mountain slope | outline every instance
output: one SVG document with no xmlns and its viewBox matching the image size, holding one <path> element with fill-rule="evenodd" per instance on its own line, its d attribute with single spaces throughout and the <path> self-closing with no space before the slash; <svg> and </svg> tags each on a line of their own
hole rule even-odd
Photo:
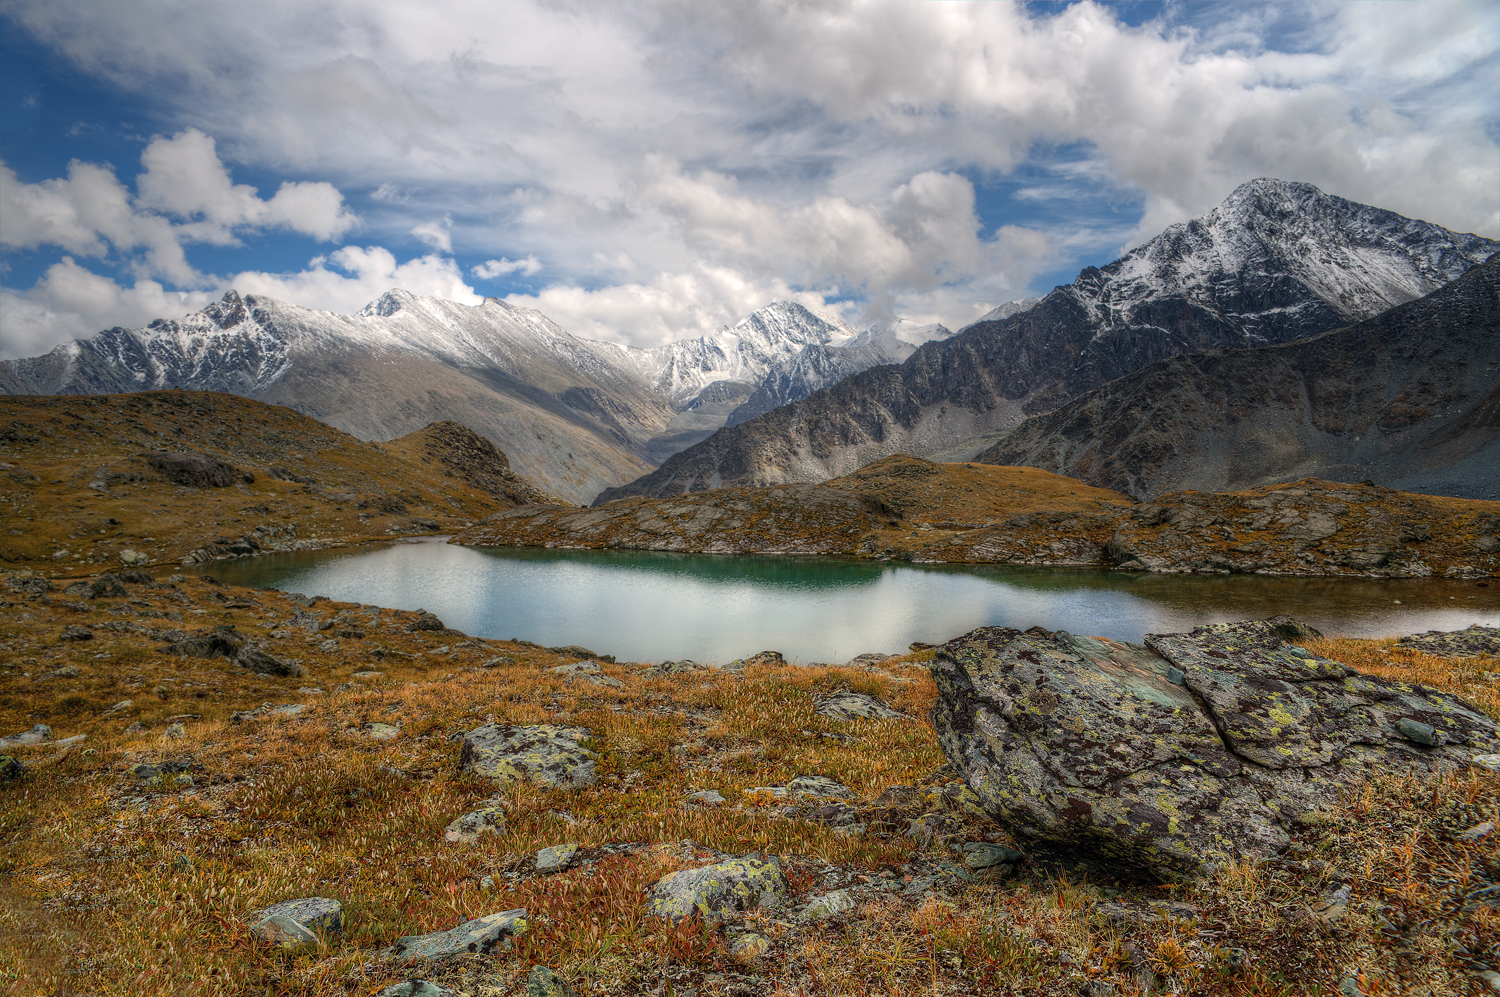
<svg viewBox="0 0 1500 997">
<path fill-rule="evenodd" d="M 1500 257 L 1499 253 L 1443 288 L 1358 324 L 1287 344 L 1188 355 L 1162 361 L 1097 389 L 1052 412 L 1027 420 L 976 459 L 987 464 L 1035 466 L 1142 497 L 1183 488 L 1222 491 L 1312 476 L 1342 480 L 1372 479 L 1398 489 L 1471 498 L 1500 499 Z"/>
<path fill-rule="evenodd" d="M 59 347 L 43 357 L 0 362 L 0 392 L 11 394 L 95 394 L 175 387 L 228 392 L 286 405 L 366 439 L 391 439 L 433 422 L 451 420 L 473 427 L 505 451 L 524 474 L 571 501 L 587 501 L 606 486 L 634 479 L 672 453 L 710 434 L 775 370 L 777 390 L 787 397 L 803 397 L 827 378 L 819 364 L 797 367 L 798 353 L 814 345 L 831 359 L 820 365 L 848 372 L 903 355 L 791 302 L 774 303 L 716 334 L 648 351 L 576 338 L 539 313 L 490 298 L 476 308 L 394 290 L 353 316 L 324 312 L 232 292 L 202 312 L 132 330 L 117 327 Z"/>
<path fill-rule="evenodd" d="M 948 339 L 926 344 L 898 367 L 873 367 L 803 401 L 728 429 L 671 458 L 649 476 L 601 495 L 600 501 L 631 494 L 666 495 L 724 485 L 826 480 L 893 452 L 929 454 L 958 446 L 973 436 L 1006 428 L 1162 358 L 1206 350 L 1284 342 L 1328 331 L 1431 292 L 1500 249 L 1500 244 L 1331 196 L 1305 184 L 1260 179 L 1243 185 L 1205 217 L 1176 226 L 1103 269 L 1087 268 L 1076 281 L 1002 320 L 976 323 Z"/>
</svg>

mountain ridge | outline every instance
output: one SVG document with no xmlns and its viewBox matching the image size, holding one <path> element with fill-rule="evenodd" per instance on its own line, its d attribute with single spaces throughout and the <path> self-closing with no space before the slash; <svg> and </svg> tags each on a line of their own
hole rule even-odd
<svg viewBox="0 0 1500 997">
<path fill-rule="evenodd" d="M 1085 268 L 1075 281 L 998 321 L 977 322 L 947 339 L 924 345 L 899 366 L 872 367 L 802 401 L 725 430 L 673 456 L 644 478 L 602 493 L 595 503 L 635 494 L 659 496 L 720 486 L 822 481 L 898 451 L 924 455 L 960 446 L 966 439 L 1012 427 L 1027 417 L 1057 408 L 1080 394 L 1169 356 L 1214 349 L 1291 341 L 1371 317 L 1398 301 L 1418 299 L 1500 249 L 1500 243 L 1325 194 L 1312 185 L 1263 179 L 1242 184 L 1225 202 L 1204 217 L 1176 225 L 1104 268 Z"/>
</svg>

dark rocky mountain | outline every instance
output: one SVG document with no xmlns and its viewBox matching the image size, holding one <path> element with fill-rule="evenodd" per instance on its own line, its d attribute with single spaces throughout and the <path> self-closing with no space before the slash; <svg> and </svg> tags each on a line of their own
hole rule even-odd
<svg viewBox="0 0 1500 997">
<path fill-rule="evenodd" d="M 1094 388 L 1168 357 L 1211 350 L 1284 343 L 1363 320 L 1432 292 L 1500 249 L 1500 242 L 1464 234 L 1322 193 L 1311 185 L 1263 179 L 1246 183 L 1205 217 L 1176 226 L 1103 269 L 1090 268 L 1025 310 L 971 326 L 949 339 L 926 344 L 899 366 L 874 367 L 794 404 L 724 430 L 669 459 L 650 475 L 602 494 L 598 501 L 635 494 L 661 496 L 728 485 L 827 480 L 897 451 L 922 455 L 961 450 L 966 440 L 1014 426 L 1028 416 L 1047 412 Z"/>
<path fill-rule="evenodd" d="M 1200 353 L 1162 360 L 1021 424 L 976 459 L 985 463 L 1040 467 L 1143 498 L 1178 489 L 1223 491 L 1312 476 L 1345 481 L 1371 480 L 1402 490 L 1471 498 L 1500 499 L 1500 257 L 1499 253 L 1440 290 L 1355 325 L 1279 346 Z"/>
</svg>

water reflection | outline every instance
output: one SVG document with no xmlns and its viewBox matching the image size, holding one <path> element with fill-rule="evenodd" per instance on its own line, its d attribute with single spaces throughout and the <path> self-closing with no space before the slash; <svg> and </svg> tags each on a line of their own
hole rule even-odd
<svg viewBox="0 0 1500 997">
<path fill-rule="evenodd" d="M 1494 625 L 1500 616 L 1500 588 L 1483 583 L 1433 580 L 1389 581 L 1133 574 L 1079 569 L 877 563 L 853 559 L 702 556 L 645 552 L 467 548 L 428 541 L 217 562 L 202 569 L 229 583 L 294 591 L 404 609 L 426 608 L 465 633 L 494 638 L 518 637 L 547 645 L 579 644 L 632 661 L 685 657 L 722 661 L 771 648 L 802 661 L 844 661 L 863 651 L 902 652 L 912 640 L 936 643 L 980 625 L 1039 626 L 1138 641 L 1143 633 L 1185 630 L 1196 624 L 1292 613 L 1335 635 L 1387 636 L 1431 629 L 1457 629 L 1476 622 Z"/>
</svg>

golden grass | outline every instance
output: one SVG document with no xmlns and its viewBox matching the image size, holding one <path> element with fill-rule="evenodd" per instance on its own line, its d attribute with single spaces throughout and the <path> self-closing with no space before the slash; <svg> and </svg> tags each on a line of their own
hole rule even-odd
<svg viewBox="0 0 1500 997">
<path fill-rule="evenodd" d="M 1038 871 L 945 893 L 871 892 L 952 859 L 949 843 L 992 836 L 993 829 L 947 812 L 948 835 L 924 846 L 904 836 L 904 821 L 946 810 L 940 793 L 898 813 L 870 809 L 870 831 L 854 837 L 744 800 L 746 791 L 806 774 L 831 775 L 871 801 L 892 785 L 942 788 L 941 759 L 927 718 L 936 688 L 912 657 L 872 671 L 758 666 L 738 677 L 709 672 L 650 679 L 632 664 L 604 665 L 624 689 L 570 682 L 546 669 L 570 660 L 539 648 L 404 629 L 412 614 L 321 601 L 312 610 L 362 621 L 365 638 L 340 637 L 338 652 L 320 650 L 327 633 L 267 641 L 274 653 L 299 659 L 309 673 L 300 679 L 260 679 L 224 661 L 165 657 L 147 637 L 102 629 L 101 620 L 170 621 L 108 612 L 173 606 L 199 625 L 231 623 L 249 635 L 303 607 L 277 593 L 236 590 L 190 578 L 175 590 L 133 586 L 130 599 L 95 599 L 83 613 L 55 598 L 11 600 L 0 612 L 6 668 L 0 670 L 0 735 L 48 722 L 60 737 L 88 733 L 82 745 L 21 749 L 26 775 L 0 789 L 0 983 L 12 993 L 371 994 L 409 973 L 374 956 L 399 935 L 445 929 L 470 917 L 523 906 L 533 927 L 507 956 L 427 973 L 473 994 L 518 994 L 532 962 L 557 967 L 581 993 L 822 994 L 1077 994 L 1089 979 L 1139 993 L 1146 972 L 1183 995 L 1327 993 L 1349 972 L 1362 973 L 1368 994 L 1461 994 L 1467 959 L 1496 961 L 1497 910 L 1464 899 L 1500 872 L 1500 835 L 1460 843 L 1453 832 L 1499 817 L 1500 778 L 1471 771 L 1425 786 L 1392 779 L 1330 804 L 1327 816 L 1278 863 L 1233 865 L 1195 887 L 1072 882 Z M 799 899 L 827 888 L 830 871 L 864 891 L 857 915 L 810 928 L 762 911 L 746 922 L 772 941 L 769 959 L 755 968 L 735 965 L 723 934 L 690 925 L 674 929 L 645 913 L 645 891 L 665 873 L 705 862 L 715 851 L 780 855 Z M 494 718 L 517 723 L 560 722 L 590 728 L 600 757 L 598 785 L 572 793 L 519 786 L 498 791 L 509 829 L 469 847 L 441 841 L 446 823 L 497 795 L 496 787 L 458 772 L 456 735 Z M 1367 671 L 1434 684 L 1500 715 L 1491 659 L 1454 663 L 1394 650 L 1388 641 L 1324 640 L 1311 648 Z M 247 915 L 274 902 L 312 894 L 344 902 L 350 930 L 315 951 L 280 955 L 252 939 Z M 877 693 L 910 719 L 840 723 L 815 714 L 815 697 L 842 687 Z M 584 847 L 583 865 L 541 878 L 528 871 L 535 850 L 569 840 Z M 137 761 L 188 763 L 193 787 L 138 785 L 125 770 Z M 265 703 L 308 702 L 301 716 L 231 722 L 232 713 Z M 712 787 L 731 802 L 715 810 L 684 809 L 685 794 Z M 1341 881 L 1353 889 L 1347 908 L 1328 914 L 1325 894 Z M 90 623 L 94 641 L 57 643 L 62 625 Z M 377 742 L 364 733 L 374 721 L 402 726 L 397 739 Z M 185 738 L 163 740 L 166 723 L 187 713 Z M 121 715 L 100 715 L 127 695 L 137 705 Z M 76 677 L 41 679 L 67 664 L 80 669 Z M 821 736 L 853 732 L 854 744 Z"/>
</svg>

